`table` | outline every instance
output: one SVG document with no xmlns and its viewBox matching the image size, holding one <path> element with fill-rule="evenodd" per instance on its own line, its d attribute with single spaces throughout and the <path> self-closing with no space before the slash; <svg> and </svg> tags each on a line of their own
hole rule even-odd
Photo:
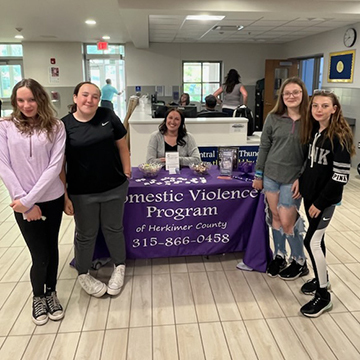
<svg viewBox="0 0 360 360">
<path fill-rule="evenodd" d="M 148 178 L 144 179 L 139 169 L 133 167 L 133 178 L 131 179 L 124 212 L 124 230 L 128 258 L 148 258 L 218 254 L 243 251 L 245 264 L 255 270 L 265 272 L 268 261 L 273 257 L 269 244 L 269 230 L 265 221 L 264 200 L 263 195 L 251 187 L 251 181 L 244 181 L 236 179 L 227 180 L 217 178 L 220 174 L 216 166 L 212 166 L 208 175 L 201 177 L 196 175 L 188 168 L 183 168 L 179 175 L 171 175 L 163 169 L 155 179 Z M 99 235 L 94 257 L 103 257 L 108 254 L 103 237 Z"/>
</svg>

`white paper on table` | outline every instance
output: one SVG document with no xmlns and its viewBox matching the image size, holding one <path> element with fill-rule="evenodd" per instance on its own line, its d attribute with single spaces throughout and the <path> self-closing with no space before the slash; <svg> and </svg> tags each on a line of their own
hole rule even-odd
<svg viewBox="0 0 360 360">
<path fill-rule="evenodd" d="M 168 170 L 171 174 L 175 174 L 179 172 L 180 167 L 179 162 L 179 153 L 177 152 L 167 152 L 165 153 L 166 165 L 166 170 Z"/>
<path fill-rule="evenodd" d="M 180 173 L 179 168 L 171 167 L 169 167 L 169 174 L 172 175 L 178 174 Z"/>
</svg>

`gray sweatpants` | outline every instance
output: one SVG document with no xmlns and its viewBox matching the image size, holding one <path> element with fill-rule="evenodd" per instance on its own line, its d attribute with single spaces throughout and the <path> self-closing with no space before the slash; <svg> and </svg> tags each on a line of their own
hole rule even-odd
<svg viewBox="0 0 360 360">
<path fill-rule="evenodd" d="M 111 258 L 116 266 L 125 263 L 126 257 L 126 249 L 125 240 L 123 232 L 123 221 L 124 201 L 125 203 L 128 187 L 128 180 L 118 188 L 99 194 L 71 195 L 71 199 L 74 207 L 74 215 L 76 227 L 75 248 L 75 255 L 76 267 L 79 275 L 87 273 L 91 266 L 92 262 L 95 245 L 100 224 Z"/>
</svg>

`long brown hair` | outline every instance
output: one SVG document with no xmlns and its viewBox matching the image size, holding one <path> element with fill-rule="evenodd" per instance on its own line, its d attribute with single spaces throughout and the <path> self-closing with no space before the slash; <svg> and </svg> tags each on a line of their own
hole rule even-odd
<svg viewBox="0 0 360 360">
<path fill-rule="evenodd" d="M 292 77 L 286 79 L 282 84 L 279 91 L 279 95 L 277 99 L 276 103 L 274 107 L 270 112 L 278 115 L 284 115 L 287 111 L 287 107 L 284 102 L 283 97 L 284 88 L 290 84 L 294 84 L 298 85 L 301 89 L 302 93 L 302 100 L 299 106 L 300 122 L 300 139 L 303 143 L 305 127 L 304 126 L 304 121 L 306 117 L 308 108 L 309 100 L 308 92 L 304 83 L 299 77 Z"/>
<path fill-rule="evenodd" d="M 337 97 L 334 93 L 322 90 L 312 96 L 304 123 L 306 131 L 304 135 L 304 144 L 308 143 L 311 139 L 312 132 L 315 124 L 319 123 L 312 117 L 312 106 L 314 99 L 318 96 L 322 96 L 331 99 L 333 106 L 336 106 L 335 113 L 331 115 L 329 125 L 326 130 L 324 134 L 330 141 L 333 148 L 333 141 L 335 137 L 338 137 L 340 143 L 343 149 L 344 147 L 349 152 L 351 156 L 355 154 L 355 147 L 353 141 L 353 134 L 351 129 L 349 125 L 345 119 L 343 115 L 341 106 L 339 101 Z"/>
<path fill-rule="evenodd" d="M 48 139 L 52 141 L 54 132 L 57 131 L 59 124 L 59 120 L 56 119 L 55 114 L 56 112 L 52 105 L 48 94 L 43 87 L 34 79 L 29 78 L 22 80 L 15 85 L 12 91 L 11 98 L 11 103 L 13 110 L 9 119 L 14 122 L 15 125 L 21 133 L 30 135 L 35 130 L 42 132 L 46 132 Z M 27 87 L 32 93 L 35 101 L 38 107 L 37 112 L 37 120 L 35 124 L 30 123 L 28 119 L 20 110 L 17 104 L 17 90 L 23 87 Z"/>
<path fill-rule="evenodd" d="M 223 85 L 225 85 L 226 89 L 226 93 L 231 93 L 233 90 L 235 86 L 235 85 L 240 83 L 240 76 L 237 70 L 235 69 L 230 69 L 225 79 L 225 81 Z"/>
</svg>

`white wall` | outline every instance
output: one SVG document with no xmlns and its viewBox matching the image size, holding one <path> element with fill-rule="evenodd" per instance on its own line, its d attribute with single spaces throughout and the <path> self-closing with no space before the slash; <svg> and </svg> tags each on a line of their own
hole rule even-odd
<svg viewBox="0 0 360 360">
<path fill-rule="evenodd" d="M 23 42 L 23 54 L 24 74 L 25 78 L 34 78 L 45 87 L 53 86 L 60 87 L 65 87 L 69 86 L 73 87 L 78 83 L 83 81 L 82 48 L 82 43 L 44 42 Z M 49 66 L 56 66 L 60 69 L 59 83 L 50 83 L 49 74 Z M 56 65 L 51 65 L 50 62 L 51 57 L 56 59 Z"/>
<path fill-rule="evenodd" d="M 145 86 L 158 85 L 181 85 L 182 81 L 182 61 L 187 60 L 199 61 L 204 60 L 211 60 L 222 61 L 224 64 L 224 73 L 226 74 L 230 68 L 234 68 L 238 70 L 242 78 L 242 82 L 246 85 L 255 85 L 256 81 L 264 77 L 265 73 L 265 59 L 278 58 L 282 56 L 282 45 L 250 44 L 173 44 L 151 43 L 149 49 L 137 49 L 130 43 L 126 43 L 126 66 L 127 86 L 132 86 L 141 85 Z"/>
<path fill-rule="evenodd" d="M 360 48 L 360 22 L 352 26 L 348 26 L 333 30 L 324 32 L 318 35 L 312 36 L 288 43 L 283 46 L 283 52 L 284 56 L 289 58 L 294 57 L 299 57 L 310 56 L 318 54 L 324 54 L 324 63 L 323 86 L 328 87 L 334 86 L 341 87 L 360 88 L 360 58 L 356 58 L 360 56 L 359 50 Z M 328 79 L 329 53 L 345 51 L 347 50 L 357 50 L 358 54 L 355 54 L 355 62 L 353 83 L 328 83 L 327 79 Z M 344 34 L 347 28 L 353 27 L 357 30 L 358 38 L 354 46 L 349 49 L 344 46 L 343 41 Z"/>
<path fill-rule="evenodd" d="M 59 100 L 53 103 L 59 117 L 65 116 L 68 112 L 68 107 L 73 101 L 73 90 L 76 84 L 84 80 L 83 69 L 82 43 L 60 42 L 23 42 L 23 56 L 24 74 L 25 78 L 33 78 L 43 85 L 49 94 L 53 91 L 59 92 Z M 59 67 L 59 82 L 51 83 L 49 75 L 49 70 L 50 66 Z M 50 64 L 50 58 L 55 58 L 56 64 Z"/>
</svg>

